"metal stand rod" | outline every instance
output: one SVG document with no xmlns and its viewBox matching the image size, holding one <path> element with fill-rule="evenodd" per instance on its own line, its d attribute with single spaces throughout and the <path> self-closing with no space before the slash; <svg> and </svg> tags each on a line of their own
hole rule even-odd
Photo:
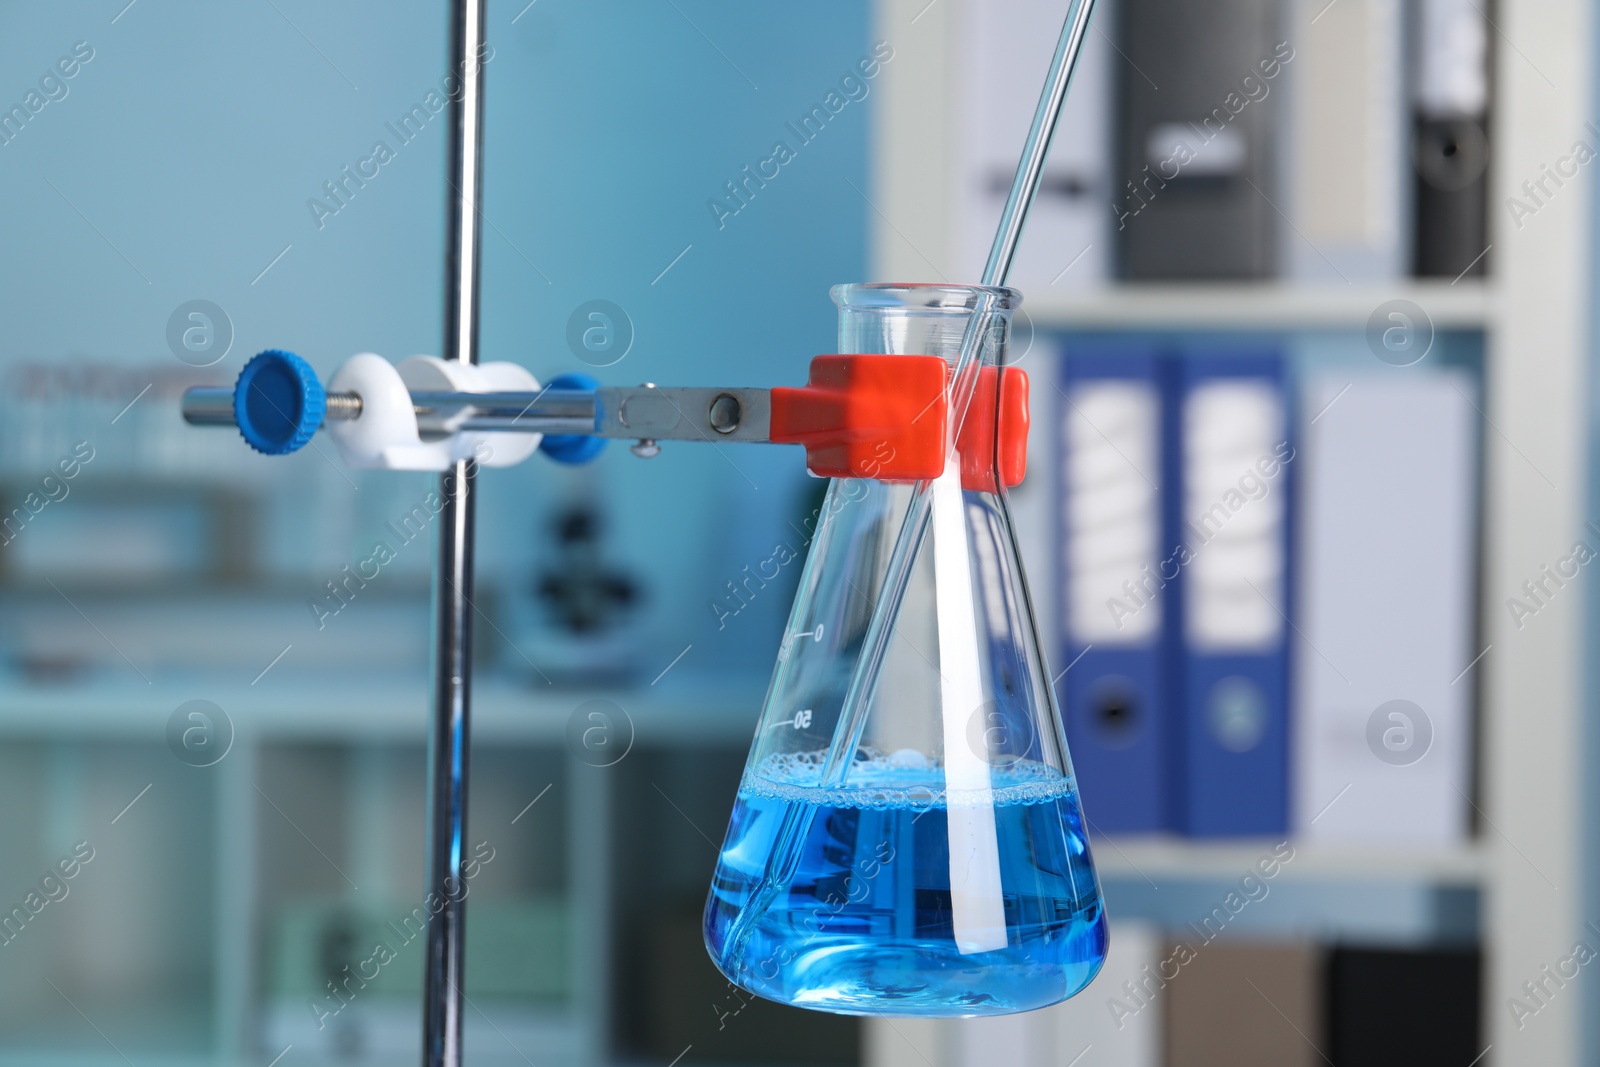
<svg viewBox="0 0 1600 1067">
<path fill-rule="evenodd" d="M 430 747 L 428 893 L 443 904 L 436 912 L 430 905 L 424 982 L 423 1067 L 461 1067 L 462 1047 L 465 922 L 463 868 L 466 839 L 470 729 L 470 692 L 475 501 L 472 471 L 464 461 L 442 476 L 439 557 L 434 587 L 434 695 Z M 451 73 L 460 79 L 460 93 L 451 100 L 444 358 L 478 362 L 478 309 L 481 230 L 477 208 L 482 186 L 483 46 L 485 38 L 485 0 L 453 0 L 451 32 Z"/>
</svg>

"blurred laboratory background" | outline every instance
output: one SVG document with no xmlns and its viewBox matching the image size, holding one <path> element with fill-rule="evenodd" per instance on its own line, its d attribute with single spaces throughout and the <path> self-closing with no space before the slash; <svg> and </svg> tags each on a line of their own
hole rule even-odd
<svg viewBox="0 0 1600 1067">
<path fill-rule="evenodd" d="M 474 1064 L 860 1064 L 864 1067 L 1579 1064 L 1600 1058 L 1597 794 L 1587 611 L 1600 539 L 1591 488 L 1597 45 L 1593 4 L 1554 0 L 1101 0 L 1011 282 L 1025 294 L 1012 345 L 1033 394 L 1028 477 L 1011 496 L 1111 917 L 1113 953 L 1102 977 L 1064 1006 L 981 1021 L 847 1019 L 753 1000 L 720 977 L 701 944 L 700 913 L 822 495 L 796 449 L 668 444 L 648 461 L 617 444 L 584 468 L 534 460 L 480 476 L 466 1045 Z M 391 1064 L 419 1059 L 434 475 L 347 470 L 326 441 L 275 460 L 178 417 L 183 388 L 229 384 L 256 351 L 288 348 L 327 376 L 353 353 L 437 354 L 443 333 L 448 36 L 446 3 L 98 0 L 0 6 L 0 838 L 0 1064 Z M 580 370 L 607 384 L 799 385 L 811 357 L 837 345 L 829 286 L 849 281 L 976 281 L 1066 6 L 1063 0 L 887 0 L 752 6 L 720 0 L 490 0 L 481 352 L 548 378 Z"/>
</svg>

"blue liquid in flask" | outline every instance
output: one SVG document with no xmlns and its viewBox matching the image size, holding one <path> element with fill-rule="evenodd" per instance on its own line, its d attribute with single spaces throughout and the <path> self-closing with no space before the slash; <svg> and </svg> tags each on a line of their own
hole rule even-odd
<svg viewBox="0 0 1600 1067">
<path fill-rule="evenodd" d="M 1056 1004 L 1087 986 L 1103 964 L 1108 944 L 1107 925 L 1073 779 L 1041 763 L 1023 760 L 993 771 L 990 789 L 977 796 L 949 797 L 928 787 L 928 766 L 902 766 L 882 757 L 855 761 L 845 788 L 819 788 L 814 758 L 778 754 L 745 771 L 704 915 L 707 948 L 725 976 L 747 990 L 781 1003 L 844 1014 L 942 1017 L 1008 1014 Z M 987 901 L 987 914 L 1004 920 L 963 945 L 951 892 L 951 806 L 973 808 L 954 817 L 992 819 L 999 902 Z"/>
</svg>

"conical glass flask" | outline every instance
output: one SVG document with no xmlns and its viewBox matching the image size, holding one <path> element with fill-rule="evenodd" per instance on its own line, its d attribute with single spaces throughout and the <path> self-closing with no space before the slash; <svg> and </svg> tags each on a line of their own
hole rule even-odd
<svg viewBox="0 0 1600 1067">
<path fill-rule="evenodd" d="M 705 909 L 705 939 L 712 958 L 731 982 L 773 1001 L 847 1014 L 922 1016 L 994 1015 L 1035 1009 L 1075 995 L 1095 976 L 1107 952 L 1107 927 L 1059 713 L 1038 636 L 1001 478 L 964 435 L 942 478 L 917 486 L 835 478 L 827 492 Z M 831 291 L 840 309 L 839 352 L 941 356 L 956 368 L 965 332 L 991 387 L 970 389 L 974 426 L 999 427 L 1003 389 L 993 387 L 1019 296 L 1014 290 L 944 285 L 845 285 Z"/>
</svg>

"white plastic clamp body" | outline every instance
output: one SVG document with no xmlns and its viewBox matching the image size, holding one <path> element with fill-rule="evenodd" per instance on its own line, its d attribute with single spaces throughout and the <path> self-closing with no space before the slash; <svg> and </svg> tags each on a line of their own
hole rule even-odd
<svg viewBox="0 0 1600 1067">
<path fill-rule="evenodd" d="M 361 414 L 355 419 L 328 420 L 325 429 L 334 441 L 344 463 L 355 468 L 393 470 L 446 471 L 458 460 L 474 459 L 486 468 L 514 466 L 531 456 L 542 440 L 542 433 L 490 433 L 462 431 L 424 440 L 419 430 L 411 392 L 537 392 L 540 387 L 536 378 L 522 366 L 506 362 L 471 364 L 420 355 L 407 358 L 397 366 L 373 353 L 361 353 L 348 359 L 328 381 L 329 393 L 353 392 L 361 397 Z"/>
</svg>

